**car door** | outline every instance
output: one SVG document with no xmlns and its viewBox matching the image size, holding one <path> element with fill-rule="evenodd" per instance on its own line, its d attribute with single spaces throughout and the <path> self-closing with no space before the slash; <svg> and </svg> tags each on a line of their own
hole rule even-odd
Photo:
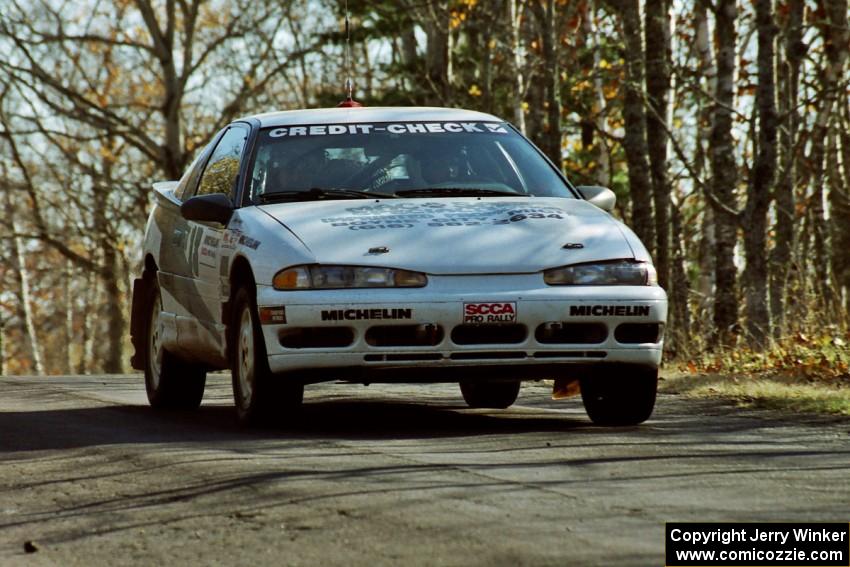
<svg viewBox="0 0 850 567">
<path fill-rule="evenodd" d="M 189 312 L 186 302 L 189 291 L 183 283 L 192 270 L 187 260 L 187 241 L 190 230 L 188 223 L 181 215 L 180 206 L 184 200 L 194 195 L 203 169 L 219 138 L 218 134 L 209 145 L 203 149 L 173 191 L 156 191 L 157 205 L 154 209 L 152 221 L 146 231 L 153 247 L 157 249 L 156 257 L 158 269 L 157 273 L 158 281 L 161 292 L 162 308 L 169 326 L 176 325 L 173 319 L 177 316 L 187 316 Z M 179 346 L 176 342 L 176 328 L 174 328 L 174 341 L 169 344 L 170 350 L 179 350 Z"/>
<path fill-rule="evenodd" d="M 221 244 L 225 227 L 217 223 L 204 223 L 182 219 L 174 226 L 174 235 L 181 248 L 176 254 L 182 253 L 182 261 L 177 263 L 178 270 L 173 273 L 175 298 L 182 308 L 177 314 L 177 338 L 181 351 L 213 366 L 224 367 L 227 363 L 226 358 L 224 324 L 222 319 Z M 193 195 L 189 186 L 183 196 L 184 201 L 193 196 L 222 193 L 234 200 L 237 178 L 247 138 L 250 131 L 246 124 L 237 123 L 230 126 L 219 136 L 218 141 L 203 169 Z"/>
</svg>

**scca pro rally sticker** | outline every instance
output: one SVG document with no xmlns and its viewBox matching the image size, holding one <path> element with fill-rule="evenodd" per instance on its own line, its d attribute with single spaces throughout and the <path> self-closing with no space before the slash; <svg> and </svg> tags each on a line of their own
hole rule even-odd
<svg viewBox="0 0 850 567">
<path fill-rule="evenodd" d="M 496 302 L 492 303 L 463 303 L 463 323 L 469 324 L 515 323 L 517 319 L 517 306 L 515 302 Z"/>
<path fill-rule="evenodd" d="M 397 135 L 439 133 L 485 133 L 507 134 L 508 130 L 504 123 L 477 122 L 423 122 L 419 123 L 386 123 L 364 124 L 335 124 L 281 127 L 273 129 L 268 132 L 269 138 L 316 136 L 329 136 L 345 134 L 357 135 L 380 134 L 392 134 Z"/>
</svg>

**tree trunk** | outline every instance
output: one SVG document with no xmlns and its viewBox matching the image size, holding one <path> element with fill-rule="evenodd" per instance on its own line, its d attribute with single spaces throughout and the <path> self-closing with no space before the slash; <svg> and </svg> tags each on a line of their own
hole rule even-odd
<svg viewBox="0 0 850 567">
<path fill-rule="evenodd" d="M 120 279 L 115 247 L 108 243 L 103 246 L 104 265 L 112 268 L 104 275 L 103 280 L 106 303 L 106 322 L 109 330 L 106 351 L 103 363 L 103 370 L 107 373 L 123 373 L 124 369 L 123 360 L 123 353 L 124 335 L 126 328 L 124 313 L 124 303 L 120 285 Z"/>
<path fill-rule="evenodd" d="M 835 299 L 830 272 L 830 246 L 824 210 L 824 150 L 834 106 L 838 97 L 838 90 L 844 76 L 848 40 L 847 23 L 848 0 L 820 0 L 818 11 L 824 14 L 825 18 L 817 23 L 824 41 L 824 49 L 827 61 L 821 74 L 821 83 L 822 101 L 817 113 L 812 134 L 812 141 L 808 161 L 811 167 L 812 205 L 816 284 L 815 291 L 821 299 L 821 307 L 825 313 L 831 313 L 835 306 Z"/>
<path fill-rule="evenodd" d="M 74 333 L 73 323 L 74 317 L 74 310 L 73 308 L 75 299 L 72 290 L 72 286 L 74 279 L 74 275 L 73 264 L 70 259 L 65 261 L 65 298 L 64 296 L 65 307 L 65 370 L 67 374 L 73 374 L 73 355 Z"/>
<path fill-rule="evenodd" d="M 418 66 L 417 43 L 414 24 L 411 20 L 401 31 L 400 35 L 401 45 L 401 54 L 402 60 L 406 73 L 401 74 L 403 77 L 408 76 L 413 77 L 419 72 Z M 418 91 L 419 85 L 415 84 L 408 84 L 405 89 L 412 92 Z"/>
<path fill-rule="evenodd" d="M 526 135 L 526 125 L 523 105 L 524 93 L 524 86 L 522 58 L 520 48 L 520 21 L 522 9 L 522 0 L 506 0 L 507 16 L 510 28 L 508 55 L 507 59 L 509 72 L 513 78 L 511 84 L 511 103 L 513 110 L 513 123 L 522 133 Z"/>
<path fill-rule="evenodd" d="M 681 354 L 690 339 L 690 314 L 688 302 L 690 285 L 685 267 L 685 253 L 683 245 L 683 231 L 681 213 L 678 205 L 673 205 L 671 209 L 672 231 L 672 239 L 671 285 L 672 293 L 670 297 L 673 335 L 673 347 L 676 354 Z"/>
<path fill-rule="evenodd" d="M 563 170 L 561 115 L 560 80 L 558 65 L 558 56 L 556 50 L 558 38 L 555 22 L 556 17 L 554 0 L 546 0 L 546 11 L 543 30 L 544 78 L 547 94 L 547 120 L 546 141 L 547 153 L 559 170 Z"/>
<path fill-rule="evenodd" d="M 363 98 L 366 100 L 371 100 L 373 95 L 374 77 L 374 67 L 371 61 L 370 54 L 370 46 L 368 41 L 364 41 L 361 46 L 361 54 L 360 61 L 362 62 L 364 69 L 363 75 L 365 79 L 365 84 L 362 93 Z"/>
<path fill-rule="evenodd" d="M 734 77 L 736 61 L 736 31 L 735 27 L 737 12 L 735 0 L 715 0 L 716 36 L 715 53 L 717 67 L 716 100 L 713 110 L 713 120 L 710 142 L 712 182 L 712 193 L 725 206 L 735 209 L 736 205 L 737 166 L 735 158 L 735 143 L 732 137 L 732 111 L 734 100 Z M 734 255 L 737 238 L 738 217 L 725 208 L 715 205 L 715 275 L 716 287 L 714 308 L 715 342 L 730 344 L 736 331 L 738 315 L 738 304 Z"/>
<path fill-rule="evenodd" d="M 669 102 L 671 50 L 670 7 L 669 0 L 656 0 L 645 3 L 645 45 L 646 80 L 648 100 L 651 110 L 647 115 L 647 139 L 652 185 L 655 220 L 655 229 L 656 239 L 654 259 L 659 278 L 659 284 L 669 290 L 670 264 L 670 233 L 669 229 L 670 189 L 667 173 L 667 135 L 668 127 L 666 123 Z"/>
<path fill-rule="evenodd" d="M 545 90 L 540 80 L 531 80 L 529 87 L 529 112 L 526 123 L 527 135 L 536 146 L 542 150 L 544 146 L 543 133 L 543 124 L 544 118 L 543 111 L 545 96 Z"/>
<path fill-rule="evenodd" d="M 35 323 L 35 317 L 32 304 L 29 271 L 26 264 L 26 249 L 22 238 L 14 235 L 13 240 L 15 251 L 15 267 L 17 272 L 20 289 L 21 306 L 28 338 L 35 373 L 40 376 L 45 374 L 45 369 Z M 12 227 L 14 234 L 19 232 L 14 212 L 12 218 Z M 11 210 L 11 203 L 7 203 L 7 210 Z"/>
<path fill-rule="evenodd" d="M 410 25 L 407 26 L 402 30 L 400 35 L 402 47 L 401 53 L 403 62 L 407 71 L 408 71 L 412 74 L 416 69 L 417 57 L 417 40 L 416 40 L 414 23 L 410 21 Z"/>
<path fill-rule="evenodd" d="M 847 221 L 850 217 L 850 165 L 850 94 L 845 93 L 840 105 L 843 109 L 841 120 L 836 135 L 840 149 L 836 153 L 836 158 L 841 160 L 841 164 L 836 163 L 830 187 L 831 224 L 833 232 L 833 269 L 844 299 L 845 326 L 850 323 L 847 319 L 850 315 L 850 256 L 847 252 L 850 248 L 850 225 Z"/>
<path fill-rule="evenodd" d="M 699 313 L 707 313 L 713 306 L 716 265 L 714 251 L 716 247 L 714 220 L 715 216 L 712 207 L 707 204 L 703 209 L 700 225 L 700 239 L 698 251 L 698 261 L 699 271 L 697 290 L 700 298 Z M 716 70 L 711 45 L 706 7 L 702 2 L 697 2 L 695 7 L 696 51 L 699 58 L 699 71 L 703 79 L 703 88 L 713 100 L 716 89 Z M 708 157 L 709 153 L 704 143 L 710 138 L 713 119 L 711 105 L 704 102 L 702 98 L 697 98 L 698 131 L 694 161 L 697 175 L 701 176 L 710 166 Z"/>
<path fill-rule="evenodd" d="M 778 338 L 783 335 L 785 328 L 786 304 L 786 292 L 792 259 L 792 250 L 794 237 L 795 203 L 794 189 L 797 176 L 795 149 L 799 119 L 797 111 L 800 70 L 805 48 L 802 42 L 804 0 L 789 0 L 787 19 L 785 23 L 784 63 L 781 67 L 782 89 L 780 112 L 785 117 L 784 126 L 780 131 L 781 160 L 782 158 L 781 173 L 774 188 L 776 219 L 774 224 L 775 244 L 770 253 L 770 307 L 774 337 Z"/>
<path fill-rule="evenodd" d="M 593 143 L 593 159 L 600 165 L 594 170 L 595 181 L 599 186 L 609 187 L 611 183 L 611 165 L 609 144 L 605 134 L 607 130 L 605 111 L 606 106 L 602 77 L 600 73 L 594 73 L 594 96 L 592 108 L 593 121 L 596 133 Z M 602 57 L 600 43 L 600 36 L 595 23 L 597 4 L 592 0 L 579 5 L 584 9 L 582 16 L 583 32 L 587 42 L 592 42 L 593 62 L 593 69 L 600 69 Z"/>
<path fill-rule="evenodd" d="M 481 77 L 483 96 L 484 110 L 488 113 L 494 113 L 493 86 L 493 50 L 490 45 L 496 41 L 493 39 L 492 20 L 488 18 L 485 28 L 481 34 Z"/>
<path fill-rule="evenodd" d="M 822 8 L 828 10 L 828 32 L 825 36 L 825 48 L 829 67 L 835 74 L 826 78 L 836 82 L 823 85 L 824 90 L 834 86 L 834 90 L 829 90 L 829 96 L 833 101 L 832 105 L 840 104 L 838 108 L 842 110 L 832 115 L 828 140 L 825 184 L 829 189 L 829 230 L 832 247 L 830 261 L 839 305 L 835 312 L 841 314 L 841 308 L 850 304 L 850 261 L 847 254 L 850 246 L 850 191 L 847 159 L 850 153 L 846 145 L 848 119 L 842 124 L 842 118 L 846 119 L 848 114 L 847 105 L 850 100 L 847 93 L 846 83 L 847 73 L 847 47 L 850 42 L 850 31 L 847 20 L 847 0 L 834 0 L 830 2 L 821 2 Z M 849 314 L 845 311 L 839 318 L 839 323 L 847 324 Z M 845 88 L 840 88 L 843 77 Z"/>
<path fill-rule="evenodd" d="M 450 28 L 450 12 L 445 0 L 429 0 L 426 8 L 428 15 L 422 22 L 427 37 L 426 58 L 426 73 L 433 93 L 429 98 L 431 104 L 442 105 L 448 105 L 452 99 L 451 77 L 452 73 L 452 36 Z"/>
<path fill-rule="evenodd" d="M 624 51 L 623 55 L 626 65 L 626 78 L 623 84 L 623 113 L 625 129 L 623 145 L 628 167 L 628 176 L 632 208 L 632 225 L 637 235 L 652 254 L 655 241 L 652 208 L 652 193 L 647 155 L 648 151 L 646 136 L 646 115 L 644 105 L 643 87 L 644 81 L 642 36 L 638 0 L 610 0 L 611 5 L 615 8 L 621 18 L 623 29 Z"/>
<path fill-rule="evenodd" d="M 767 215 L 770 204 L 776 161 L 777 129 L 775 75 L 775 51 L 774 46 L 777 30 L 774 20 L 773 0 L 756 0 L 756 22 L 758 38 L 758 84 L 756 98 L 758 118 L 758 148 L 751 179 L 748 184 L 748 193 L 744 219 L 745 226 L 744 241 L 746 264 L 744 275 L 747 314 L 746 327 L 748 339 L 752 347 L 759 349 L 765 348 L 770 332 L 770 319 L 768 307 L 767 288 L 768 269 L 767 262 Z"/>
<path fill-rule="evenodd" d="M 4 319 L 0 319 L 0 376 L 5 376 L 7 371 L 6 362 L 6 323 Z"/>
<path fill-rule="evenodd" d="M 84 303 L 82 311 L 82 334 L 81 339 L 82 351 L 78 363 L 77 370 L 77 374 L 89 374 L 93 370 L 94 362 L 94 342 L 97 319 L 97 311 L 95 307 L 99 294 L 99 284 L 100 278 L 93 272 L 89 272 L 86 276 L 86 291 L 84 295 Z"/>
<path fill-rule="evenodd" d="M 835 290 L 838 307 L 835 311 L 839 323 L 845 326 L 849 315 L 840 308 L 846 304 L 847 292 L 850 287 L 850 236 L 850 230 L 847 225 L 850 218 L 850 200 L 846 191 L 847 185 L 841 173 L 837 128 L 831 128 L 827 146 L 826 175 L 826 184 L 829 189 L 830 221 L 830 235 L 832 243 L 832 254 L 831 259 L 832 271 L 835 281 Z"/>
<path fill-rule="evenodd" d="M 558 168 L 562 170 L 562 142 L 560 88 L 560 81 L 556 48 L 558 35 L 555 24 L 555 11 L 554 0 L 545 0 L 545 6 L 541 5 L 541 1 L 534 1 L 530 5 L 539 25 L 542 42 L 542 68 L 543 76 L 542 81 L 545 86 L 545 102 L 546 126 L 542 134 L 542 150 Z"/>
</svg>

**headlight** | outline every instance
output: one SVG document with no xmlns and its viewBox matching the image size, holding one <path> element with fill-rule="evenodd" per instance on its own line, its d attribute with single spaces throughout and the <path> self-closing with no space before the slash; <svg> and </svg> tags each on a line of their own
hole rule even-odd
<svg viewBox="0 0 850 567">
<path fill-rule="evenodd" d="M 405 270 L 386 268 L 349 266 L 306 265 L 292 267 L 282 270 L 273 277 L 273 285 L 276 290 L 332 289 L 363 288 L 424 287 L 427 283 L 427 278 L 425 274 Z"/>
<path fill-rule="evenodd" d="M 551 269 L 544 271 L 544 281 L 550 285 L 657 285 L 657 272 L 651 263 L 621 260 L 610 262 L 581 264 Z"/>
</svg>

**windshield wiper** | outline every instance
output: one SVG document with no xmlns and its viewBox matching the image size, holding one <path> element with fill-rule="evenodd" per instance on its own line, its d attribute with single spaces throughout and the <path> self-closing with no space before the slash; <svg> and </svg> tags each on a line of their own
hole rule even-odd
<svg viewBox="0 0 850 567">
<path fill-rule="evenodd" d="M 370 198 L 397 198 L 392 194 L 374 193 L 374 192 L 334 188 L 323 188 L 315 187 L 305 191 L 285 191 L 265 193 L 259 195 L 259 200 L 263 203 L 291 200 L 299 201 L 333 199 L 359 198 L 363 199 Z"/>
<path fill-rule="evenodd" d="M 435 187 L 431 188 L 422 188 L 396 191 L 396 195 L 403 197 L 430 196 L 498 196 L 521 197 L 526 197 L 527 195 L 507 191 L 503 191 L 480 188 L 448 187 Z"/>
</svg>

